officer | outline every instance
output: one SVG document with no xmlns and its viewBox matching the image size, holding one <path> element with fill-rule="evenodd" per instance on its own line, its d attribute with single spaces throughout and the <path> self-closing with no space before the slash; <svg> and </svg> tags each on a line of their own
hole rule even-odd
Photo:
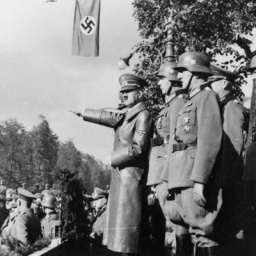
<svg viewBox="0 0 256 256">
<path fill-rule="evenodd" d="M 170 222 L 166 212 L 165 206 L 166 198 L 168 194 L 167 182 L 168 178 L 168 164 L 164 171 L 164 167 L 166 163 L 168 146 L 173 143 L 173 139 L 174 131 L 179 111 L 182 108 L 186 101 L 186 94 L 182 88 L 182 84 L 180 80 L 177 76 L 178 72 L 173 69 L 178 64 L 174 62 L 165 62 L 162 66 L 157 76 L 160 78 L 158 84 L 165 98 L 165 103 L 156 119 L 155 125 L 154 136 L 152 140 L 152 148 L 150 156 L 148 179 L 147 180 L 147 185 L 154 187 L 153 191 L 156 191 L 156 195 L 160 205 L 166 219 L 166 239 L 165 244 L 171 247 L 170 243 L 167 239 L 172 231 Z M 155 219 L 152 215 L 152 220 L 157 226 L 157 232 L 156 236 L 162 236 L 159 233 L 161 225 L 161 215 L 157 212 L 159 211 L 157 202 L 155 205 L 153 215 L 157 215 Z"/>
<path fill-rule="evenodd" d="M 210 88 L 210 83 L 206 81 L 212 74 L 210 67 L 210 60 L 208 56 L 202 53 L 196 52 L 186 52 L 180 56 L 178 64 L 174 69 L 178 71 L 178 78 L 182 80 L 183 89 L 187 90 L 188 94 L 188 100 L 184 107 L 180 110 L 175 131 L 175 138 L 176 144 L 173 144 L 173 149 L 169 161 L 169 166 L 168 189 L 174 200 L 168 202 L 171 211 L 168 212 L 170 219 L 177 224 L 176 232 L 178 237 L 181 236 L 178 226 L 182 228 L 189 226 L 189 231 L 195 246 L 196 255 L 219 255 L 219 250 L 220 243 L 217 239 L 216 221 L 220 213 L 222 201 L 222 191 L 215 183 L 216 174 L 213 167 L 221 146 L 222 128 L 221 116 L 217 96 Z M 183 255 L 188 255 L 183 252 Z"/>
<path fill-rule="evenodd" d="M 106 231 L 104 234 L 103 242 L 110 250 L 121 253 L 138 253 L 140 249 L 139 238 L 143 237 L 141 235 L 142 221 L 146 220 L 141 216 L 145 208 L 143 202 L 143 191 L 145 187 L 148 164 L 148 157 L 150 146 L 150 139 L 152 135 L 153 127 L 152 118 L 144 103 L 142 101 L 143 98 L 142 87 L 147 86 L 147 82 L 142 78 L 133 74 L 122 74 L 119 79 L 123 103 L 128 108 L 124 112 L 108 110 L 99 110 L 85 109 L 83 112 L 71 111 L 79 116 L 82 116 L 83 120 L 114 128 L 115 132 L 114 145 L 114 150 L 110 157 L 111 166 L 115 168 L 111 173 L 111 180 L 106 218 Z"/>
<path fill-rule="evenodd" d="M 24 189 L 28 188 L 27 187 L 26 183 L 22 183 L 22 188 Z"/>
<path fill-rule="evenodd" d="M 96 209 L 95 210 L 95 221 L 92 228 L 92 232 L 90 235 L 90 237 L 95 238 L 100 236 L 102 240 L 103 232 L 103 231 L 105 227 L 106 212 L 107 202 L 108 192 L 105 191 L 99 188 L 95 188 L 94 190 L 93 197 L 92 208 Z"/>
<path fill-rule="evenodd" d="M 60 226 L 58 225 L 60 224 L 56 225 L 57 224 L 56 220 L 60 219 L 59 218 L 57 213 L 55 209 L 56 207 L 56 202 L 57 202 L 55 197 L 51 195 L 45 195 L 42 201 L 42 203 L 43 211 L 44 211 L 46 215 L 45 216 L 41 221 L 41 227 L 43 236 L 46 237 L 54 238 L 55 236 L 56 226 Z"/>
<path fill-rule="evenodd" d="M 9 212 L 9 214 L 5 221 L 4 222 L 1 228 L 1 235 L 2 237 L 6 237 L 10 236 L 10 232 L 12 228 L 16 217 L 17 217 L 18 213 L 17 208 L 17 204 L 16 202 L 18 198 L 17 192 L 11 189 L 8 189 L 6 195 L 6 208 Z"/>
<path fill-rule="evenodd" d="M 41 237 L 41 228 L 39 220 L 36 218 L 31 207 L 32 200 L 35 198 L 33 194 L 27 190 L 26 190 L 22 188 L 18 188 L 18 194 L 19 198 L 17 199 L 18 215 L 15 220 L 15 222 L 11 230 L 11 236 L 23 244 L 26 244 L 33 243 L 38 239 Z"/>
</svg>

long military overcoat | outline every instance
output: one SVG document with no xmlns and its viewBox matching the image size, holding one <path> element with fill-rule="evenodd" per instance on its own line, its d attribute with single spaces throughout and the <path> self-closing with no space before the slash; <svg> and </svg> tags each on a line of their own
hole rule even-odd
<svg viewBox="0 0 256 256">
<path fill-rule="evenodd" d="M 143 188 L 145 184 L 148 165 L 148 157 L 150 146 L 150 140 L 153 130 L 153 125 L 151 115 L 143 103 L 139 103 L 128 111 L 124 113 L 108 110 L 96 110 L 86 109 L 82 114 L 84 120 L 113 128 L 115 129 L 114 149 L 111 155 L 111 165 L 115 168 L 112 173 L 110 186 L 108 204 L 106 214 L 106 229 L 103 235 L 103 243 L 111 250 L 124 253 L 137 253 L 139 250 L 139 244 L 141 231 L 142 217 L 142 210 Z"/>
</svg>

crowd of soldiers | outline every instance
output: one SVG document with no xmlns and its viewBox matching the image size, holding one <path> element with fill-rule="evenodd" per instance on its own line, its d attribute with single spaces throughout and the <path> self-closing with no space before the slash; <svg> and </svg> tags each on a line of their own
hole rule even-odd
<svg viewBox="0 0 256 256">
<path fill-rule="evenodd" d="M 157 248 L 153 255 L 201 256 L 216 255 L 253 255 L 253 250 L 248 242 L 251 238 L 250 228 L 252 207 L 248 207 L 248 196 L 244 194 L 245 170 L 249 169 L 252 173 L 256 165 L 244 168 L 243 154 L 246 134 L 243 103 L 234 94 L 234 82 L 238 75 L 214 64 L 206 54 L 198 52 L 186 52 L 179 57 L 178 63 L 165 60 L 158 74 L 159 80 L 158 84 L 165 98 L 165 102 L 155 122 L 143 101 L 142 89 L 148 85 L 146 80 L 134 74 L 124 74 L 118 79 L 121 86 L 119 97 L 122 101 L 122 107 L 115 109 L 85 109 L 81 111 L 70 111 L 87 121 L 115 129 L 114 149 L 109 158 L 109 164 L 113 167 L 106 211 L 102 242 L 109 250 L 110 254 L 131 255 L 146 251 L 151 254 L 154 244 Z M 256 70 L 256 56 L 251 63 L 250 73 Z M 250 249 L 245 253 L 245 248 Z"/>
<path fill-rule="evenodd" d="M 23 183 L 16 189 L 6 187 L 6 183 L 3 179 L 0 183 L 0 214 L 1 240 L 3 244 L 6 239 L 17 241 L 19 245 L 24 246 L 33 244 L 36 241 L 42 238 L 47 238 L 51 239 L 59 237 L 61 224 L 60 216 L 61 208 L 61 202 L 60 191 L 56 189 L 55 184 L 51 189 L 48 183 L 46 184 L 44 189 L 40 189 L 37 183 L 31 193 L 26 187 L 26 183 Z"/>
</svg>

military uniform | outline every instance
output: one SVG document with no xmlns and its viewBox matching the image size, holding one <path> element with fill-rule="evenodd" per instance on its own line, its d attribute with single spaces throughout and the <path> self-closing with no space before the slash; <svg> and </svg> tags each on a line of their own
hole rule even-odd
<svg viewBox="0 0 256 256">
<path fill-rule="evenodd" d="M 152 135 L 153 125 L 151 116 L 145 105 L 141 102 L 124 112 L 108 110 L 94 110 L 86 109 L 82 114 L 83 120 L 113 128 L 115 130 L 114 145 L 114 150 L 111 156 L 111 165 L 115 168 L 111 173 L 111 180 L 107 210 L 106 215 L 106 232 L 104 232 L 103 244 L 107 245 L 109 249 L 117 252 L 128 253 L 137 253 L 139 250 L 139 240 L 141 232 L 142 218 L 142 211 L 143 189 L 145 184 L 148 167 L 148 157 L 150 146 L 150 139 Z M 144 80 L 134 75 L 126 74 L 120 77 L 121 90 L 128 90 L 140 87 Z"/>
<path fill-rule="evenodd" d="M 20 209 L 18 207 L 19 213 L 15 219 L 10 235 L 19 241 L 24 244 L 30 243 L 34 243 L 35 241 L 41 237 L 41 228 L 39 220 L 35 217 L 33 210 L 29 208 L 26 208 Z M 22 188 L 18 188 L 18 192 L 19 198 L 18 200 L 23 200 L 31 203 L 34 198 L 33 194 L 26 190 Z"/>
<path fill-rule="evenodd" d="M 173 149 L 169 159 L 169 167 L 168 188 L 174 200 L 168 201 L 170 207 L 169 216 L 172 221 L 177 224 L 176 231 L 177 235 L 182 235 L 183 229 L 189 227 L 189 232 L 197 250 L 202 251 L 206 249 L 212 253 L 220 243 L 216 240 L 218 230 L 216 228 L 217 221 L 221 211 L 222 201 L 222 191 L 216 182 L 219 177 L 219 173 L 214 167 L 215 162 L 221 145 L 222 129 L 222 123 L 219 104 L 216 94 L 209 88 L 210 84 L 206 82 L 202 83 L 211 73 L 209 57 L 201 53 L 191 52 L 187 52 L 181 55 L 176 70 L 182 73 L 185 70 L 191 71 L 180 75 L 184 85 L 189 89 L 188 100 L 182 109 L 180 110 L 175 131 L 175 136 L 176 144 L 173 144 Z M 205 205 L 201 203 L 202 198 L 199 193 L 194 198 L 194 188 L 199 185 L 204 187 L 204 196 L 207 201 Z M 205 255 L 212 255 L 207 252 Z M 199 80 L 202 84 L 197 84 Z M 193 77 L 195 72 L 197 76 Z"/>
<path fill-rule="evenodd" d="M 41 226 L 42 234 L 44 237 L 48 237 L 53 238 L 55 231 L 56 223 L 55 221 L 59 219 L 58 215 L 56 211 L 53 211 L 45 216 L 41 221 Z"/>
<path fill-rule="evenodd" d="M 11 232 L 11 230 L 15 222 L 16 216 L 17 218 L 18 212 L 16 211 L 12 212 L 11 211 L 9 215 L 6 219 L 4 223 L 1 228 L 1 235 L 2 237 L 6 237 L 10 236 Z"/>
</svg>

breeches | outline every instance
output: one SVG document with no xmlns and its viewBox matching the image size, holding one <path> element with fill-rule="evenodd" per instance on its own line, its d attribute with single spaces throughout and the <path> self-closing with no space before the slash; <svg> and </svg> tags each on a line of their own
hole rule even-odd
<svg viewBox="0 0 256 256">
<path fill-rule="evenodd" d="M 175 191 L 174 196 L 174 200 L 167 201 L 168 215 L 169 219 L 174 223 L 173 230 L 178 235 L 182 235 L 188 232 L 191 234 L 192 241 L 196 246 L 205 247 L 218 246 L 220 242 L 220 238 L 222 237 L 221 231 L 223 227 L 220 216 L 223 202 L 222 197 L 222 189 L 214 187 L 211 187 L 211 189 L 205 190 L 205 195 L 207 202 L 206 207 L 201 207 L 196 204 L 193 198 L 193 188 L 186 188 Z"/>
</svg>

